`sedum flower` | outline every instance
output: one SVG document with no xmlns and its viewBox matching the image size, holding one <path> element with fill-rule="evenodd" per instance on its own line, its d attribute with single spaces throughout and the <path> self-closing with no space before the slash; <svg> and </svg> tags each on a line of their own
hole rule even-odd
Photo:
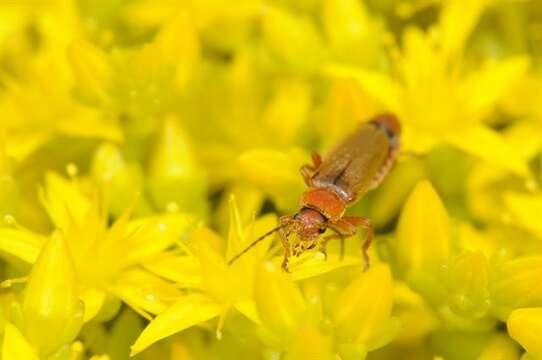
<svg viewBox="0 0 542 360">
<path fill-rule="evenodd" d="M 413 151 L 426 151 L 441 143 L 447 143 L 505 169 L 523 175 L 527 174 L 526 165 L 496 132 L 483 125 L 482 121 L 488 116 L 505 93 L 507 87 L 522 76 L 526 70 L 528 62 L 526 58 L 520 56 L 504 60 L 488 62 L 481 68 L 468 72 L 462 61 L 466 40 L 489 2 L 482 0 L 467 3 L 460 0 L 456 0 L 443 3 L 439 21 L 431 31 L 424 33 L 417 28 L 409 28 L 404 31 L 402 49 L 393 57 L 395 73 L 388 75 L 360 68 L 331 63 L 323 68 L 324 72 L 334 77 L 347 77 L 356 79 L 362 88 L 400 117 L 404 126 L 403 143 Z"/>
<path fill-rule="evenodd" d="M 96 193 L 89 197 L 82 191 L 77 179 L 68 181 L 51 172 L 47 177 L 46 186 L 42 192 L 42 200 L 55 226 L 62 231 L 64 238 L 75 268 L 78 294 L 85 303 L 84 320 L 88 321 L 100 314 L 109 312 L 112 317 L 115 313 L 115 303 L 121 299 L 145 317 L 149 317 L 148 313 L 159 313 L 164 309 L 167 302 L 180 296 L 180 292 L 165 281 L 137 267 L 143 259 L 160 253 L 172 245 L 183 232 L 187 230 L 192 221 L 190 216 L 180 213 L 154 216 L 130 221 L 130 207 L 109 227 L 107 223 L 107 215 Z M 22 247 L 34 246 L 33 251 L 39 251 L 40 235 L 17 229 L 5 234 L 10 243 L 6 246 L 9 253 L 16 256 Z M 22 259 L 33 262 L 29 252 Z"/>
<path fill-rule="evenodd" d="M 183 246 L 180 254 L 175 252 L 144 262 L 145 267 L 158 275 L 174 281 L 178 287 L 190 290 L 188 294 L 159 314 L 144 330 L 132 347 L 132 354 L 137 354 L 158 340 L 211 319 L 218 317 L 217 337 L 221 337 L 223 323 L 227 312 L 234 309 L 256 324 L 261 324 L 254 297 L 254 287 L 259 284 L 258 271 L 261 262 L 267 257 L 272 238 L 268 238 L 242 256 L 232 265 L 228 266 L 226 259 L 231 259 L 248 245 L 255 237 L 265 233 L 276 226 L 276 219 L 272 216 L 262 217 L 246 228 L 243 227 L 234 197 L 229 200 L 230 222 L 227 240 L 222 238 L 209 229 L 204 227 L 194 230 L 188 247 Z M 328 261 L 309 255 L 292 262 L 292 276 L 299 280 L 317 276 L 348 265 L 361 265 L 361 259 L 348 258 L 340 262 L 337 255 L 331 256 Z M 273 260 L 277 265 L 282 258 L 278 256 Z"/>
<path fill-rule="evenodd" d="M 316 293 L 306 299 L 300 289 L 275 264 L 269 262 L 262 265 L 257 273 L 255 289 L 255 301 L 263 326 L 261 334 L 262 340 L 270 349 L 284 353 L 285 358 L 292 359 L 302 356 L 315 356 L 322 359 L 331 359 L 337 356 L 346 359 L 356 359 L 365 358 L 367 352 L 383 346 L 395 336 L 398 323 L 390 317 L 393 297 L 391 273 L 385 265 L 378 265 L 357 277 L 340 293 L 330 309 L 330 313 L 312 312 L 311 308 L 318 306 L 320 294 Z"/>
</svg>

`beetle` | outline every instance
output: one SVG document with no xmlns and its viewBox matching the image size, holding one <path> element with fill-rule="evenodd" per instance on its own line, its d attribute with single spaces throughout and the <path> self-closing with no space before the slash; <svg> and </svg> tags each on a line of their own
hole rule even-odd
<svg viewBox="0 0 542 360">
<path fill-rule="evenodd" d="M 229 261 L 229 265 L 266 237 L 277 232 L 284 250 L 282 269 L 289 273 L 288 262 L 291 255 L 297 257 L 307 250 L 319 246 L 320 251 L 327 257 L 326 246 L 329 240 L 341 239 L 341 258 L 344 251 L 344 239 L 355 235 L 360 226 L 368 231 L 362 249 L 366 270 L 370 265 L 368 250 L 374 236 L 373 228 L 369 220 L 362 217 L 345 215 L 345 210 L 356 202 L 367 192 L 379 186 L 391 169 L 399 152 L 401 127 L 397 118 L 392 114 L 380 114 L 368 121 L 360 124 L 356 131 L 342 141 L 323 158 L 317 153 L 312 154 L 313 165 L 302 165 L 300 172 L 308 188 L 303 195 L 300 202 L 301 208 L 295 215 L 286 215 L 281 217 L 278 226 L 258 238 Z M 335 234 L 319 238 L 327 229 L 331 229 Z M 289 240 L 292 233 L 297 235 L 293 241 Z"/>
</svg>

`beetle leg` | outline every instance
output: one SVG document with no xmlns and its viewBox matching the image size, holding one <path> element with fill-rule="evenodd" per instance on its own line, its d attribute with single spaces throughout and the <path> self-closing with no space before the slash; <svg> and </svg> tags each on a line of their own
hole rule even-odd
<svg viewBox="0 0 542 360">
<path fill-rule="evenodd" d="M 368 250 L 371 244 L 374 237 L 374 232 L 373 227 L 369 220 L 365 218 L 354 216 L 345 216 L 333 224 L 342 229 L 346 232 L 348 232 L 348 236 L 351 236 L 355 234 L 357 230 L 357 227 L 361 226 L 367 230 L 367 235 L 365 240 L 362 246 L 362 253 L 364 258 L 365 264 L 364 269 L 367 270 L 370 265 L 370 259 L 368 254 Z"/>
<path fill-rule="evenodd" d="M 307 164 L 304 164 L 300 169 L 301 176 L 302 176 L 307 186 L 311 187 L 312 185 L 312 176 L 314 172 L 315 171 L 313 167 Z"/>
<path fill-rule="evenodd" d="M 320 166 L 322 161 L 321 157 L 317 152 L 313 152 L 311 156 L 312 157 L 313 165 L 306 164 L 304 165 L 300 168 L 300 172 L 307 186 L 312 186 L 312 179 L 311 179 L 315 171 L 317 171 Z"/>
<path fill-rule="evenodd" d="M 334 229 L 337 233 L 337 234 L 324 237 L 320 245 L 320 252 L 324 254 L 326 260 L 327 258 L 327 252 L 326 247 L 328 242 L 331 240 L 339 239 L 341 241 L 340 244 L 340 259 L 342 260 L 344 257 L 344 240 L 346 235 L 339 232 L 335 229 Z"/>
<path fill-rule="evenodd" d="M 288 266 L 289 259 L 290 255 L 290 244 L 288 238 L 290 232 L 288 228 L 282 227 L 278 232 L 279 238 L 283 247 L 284 251 L 284 255 L 281 267 L 285 272 L 290 272 Z M 283 226 L 290 224 L 293 220 L 293 216 L 289 215 L 280 217 L 280 222 Z"/>
<path fill-rule="evenodd" d="M 322 160 L 321 155 L 317 152 L 312 152 L 311 157 L 312 157 L 314 169 L 317 170 L 320 166 L 322 162 Z"/>
</svg>

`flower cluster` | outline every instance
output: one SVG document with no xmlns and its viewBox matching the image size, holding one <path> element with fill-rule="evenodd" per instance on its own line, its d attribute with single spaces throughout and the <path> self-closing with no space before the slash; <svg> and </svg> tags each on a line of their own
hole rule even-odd
<svg viewBox="0 0 542 360">
<path fill-rule="evenodd" d="M 212 0 L 152 0 L 120 1 L 51 0 L 0 3 L 0 360 L 234 359 L 291 360 L 428 359 L 542 359 L 542 4 L 535 0 L 395 0 L 239 0 L 230 4 Z M 365 233 L 347 239 L 344 258 L 338 243 L 330 242 L 327 257 L 313 249 L 290 261 L 290 274 L 281 270 L 282 245 L 273 233 L 232 264 L 227 261 L 277 225 L 278 216 L 296 213 L 305 186 L 298 169 L 310 160 L 312 150 L 325 153 L 363 121 L 382 111 L 397 114 L 403 129 L 397 165 L 379 188 L 362 197 L 347 213 L 370 218 L 377 232 L 367 272 L 360 249 Z"/>
</svg>

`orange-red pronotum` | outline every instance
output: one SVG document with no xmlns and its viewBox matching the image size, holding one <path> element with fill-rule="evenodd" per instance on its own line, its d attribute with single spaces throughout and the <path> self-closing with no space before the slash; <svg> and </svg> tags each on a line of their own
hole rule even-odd
<svg viewBox="0 0 542 360">
<path fill-rule="evenodd" d="M 266 237 L 277 231 L 284 250 L 282 268 L 288 272 L 289 256 L 298 256 L 307 250 L 319 246 L 321 252 L 326 256 L 326 246 L 329 240 L 336 239 L 341 240 L 341 257 L 344 239 L 354 235 L 360 226 L 367 230 L 367 235 L 362 247 L 366 269 L 369 265 L 368 249 L 373 237 L 373 229 L 369 220 L 362 217 L 344 215 L 346 208 L 357 202 L 363 194 L 377 187 L 389 172 L 393 165 L 399 149 L 400 124 L 395 116 L 390 114 L 382 114 L 360 125 L 355 132 L 342 141 L 322 159 L 318 153 L 312 153 L 313 165 L 305 165 L 299 170 L 309 188 L 301 198 L 301 209 L 297 214 L 282 216 L 278 226 L 257 239 L 229 261 L 229 265 Z M 328 228 L 336 233 L 332 235 L 320 237 Z M 289 239 L 292 232 L 297 235 L 293 240 Z"/>
</svg>

